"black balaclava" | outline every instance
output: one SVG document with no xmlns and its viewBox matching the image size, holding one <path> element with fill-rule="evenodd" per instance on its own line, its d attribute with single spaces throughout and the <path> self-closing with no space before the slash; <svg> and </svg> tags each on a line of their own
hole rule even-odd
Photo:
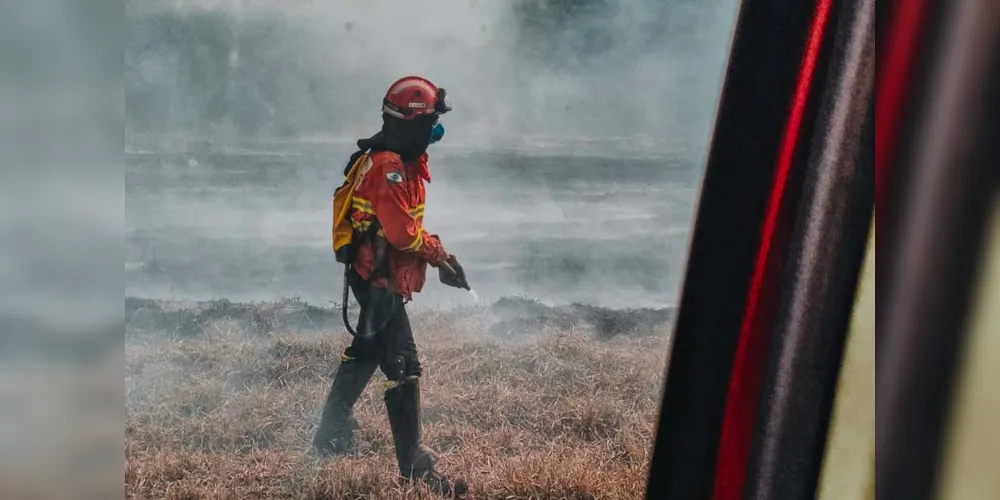
<svg viewBox="0 0 1000 500">
<path fill-rule="evenodd" d="M 380 132 L 370 138 L 357 141 L 359 148 L 363 150 L 384 150 L 398 153 L 404 162 L 409 162 L 417 159 L 424 154 L 430 143 L 432 129 L 437 120 L 436 116 L 431 115 L 418 117 L 410 121 L 406 121 L 387 115 L 383 114 L 383 126 Z"/>
<path fill-rule="evenodd" d="M 410 121 L 403 121 L 383 113 L 383 126 L 381 130 L 370 138 L 357 140 L 359 150 L 353 154 L 344 169 L 344 176 L 348 175 L 351 168 L 360 156 L 368 151 L 391 151 L 399 154 L 404 163 L 418 159 L 424 153 L 431 142 L 431 138 L 433 127 L 438 121 L 437 116 L 422 116 Z"/>
</svg>

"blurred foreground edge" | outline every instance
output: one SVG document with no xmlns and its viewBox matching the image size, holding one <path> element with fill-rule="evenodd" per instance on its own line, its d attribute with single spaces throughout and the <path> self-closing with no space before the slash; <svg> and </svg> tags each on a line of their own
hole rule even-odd
<svg viewBox="0 0 1000 500">
<path fill-rule="evenodd" d="M 893 216 L 885 220 L 894 227 L 886 273 L 890 291 L 877 305 L 875 323 L 883 333 L 877 340 L 876 405 L 876 490 L 878 498 L 922 499 L 936 497 L 939 471 L 944 464 L 943 445 L 953 400 L 952 395 L 973 303 L 976 280 L 984 252 L 984 234 L 995 202 L 1000 161 L 996 139 L 1000 113 L 1000 7 L 996 1 L 956 0 L 928 6 L 927 37 L 935 42 L 916 54 L 924 59 L 925 74 L 916 77 L 927 83 L 918 106 L 913 106 L 905 120 L 913 124 L 912 129 L 902 131 L 887 168 L 890 172 L 905 171 L 907 184 L 904 188 L 890 175 L 886 203 Z"/>
<path fill-rule="evenodd" d="M 996 1 L 893 1 L 876 9 L 874 0 L 820 0 L 805 2 L 745 0 L 740 9 L 710 150 L 682 294 L 649 476 L 648 499 L 807 499 L 832 493 L 836 498 L 934 498 L 951 394 L 990 207 L 995 198 L 1000 161 L 994 141 L 1000 114 L 1000 9 Z M 874 260 L 874 234 L 880 228 L 890 257 L 865 276 L 863 303 L 859 303 L 859 286 L 866 259 Z M 883 281 L 881 306 L 874 305 L 874 276 Z"/>
</svg>

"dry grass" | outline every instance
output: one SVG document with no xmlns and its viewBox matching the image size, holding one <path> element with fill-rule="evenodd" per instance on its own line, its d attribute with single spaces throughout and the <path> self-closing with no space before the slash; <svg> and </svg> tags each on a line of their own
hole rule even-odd
<svg viewBox="0 0 1000 500">
<path fill-rule="evenodd" d="M 357 456 L 320 461 L 309 454 L 310 439 L 339 356 L 349 339 L 346 333 L 267 332 L 219 315 L 199 324 L 201 334 L 157 335 L 154 323 L 144 322 L 142 331 L 127 326 L 126 363 L 126 440 L 125 485 L 127 498 L 199 499 L 204 498 L 261 499 L 434 498 L 427 492 L 396 482 L 393 447 L 376 375 L 355 409 L 361 426 Z M 663 332 L 603 337 L 582 328 L 541 326 L 533 335 L 497 336 L 489 326 L 497 322 L 482 310 L 462 314 L 430 312 L 412 315 L 424 368 L 424 440 L 441 454 L 443 470 L 465 476 L 471 484 L 471 498 L 526 499 L 640 498 L 643 494 L 667 344 Z"/>
</svg>

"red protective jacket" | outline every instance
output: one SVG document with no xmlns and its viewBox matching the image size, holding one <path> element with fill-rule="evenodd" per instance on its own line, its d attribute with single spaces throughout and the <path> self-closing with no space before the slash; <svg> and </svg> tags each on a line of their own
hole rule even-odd
<svg viewBox="0 0 1000 500">
<path fill-rule="evenodd" d="M 376 279 L 372 285 L 382 288 L 389 288 L 409 300 L 413 294 L 421 291 L 426 279 L 426 268 L 428 263 L 435 267 L 446 260 L 448 255 L 437 236 L 429 233 L 423 227 L 425 200 L 425 183 L 430 181 L 426 154 L 417 160 L 404 164 L 398 154 L 386 151 L 372 152 L 359 174 L 361 179 L 354 193 L 350 215 L 352 227 L 359 231 L 366 231 L 376 218 L 381 226 L 379 234 L 384 236 L 390 245 L 386 255 L 386 264 L 391 282 L 389 287 L 385 278 Z M 370 279 L 375 263 L 375 254 L 370 240 L 364 239 L 357 249 L 354 266 L 359 275 L 364 279 Z"/>
</svg>

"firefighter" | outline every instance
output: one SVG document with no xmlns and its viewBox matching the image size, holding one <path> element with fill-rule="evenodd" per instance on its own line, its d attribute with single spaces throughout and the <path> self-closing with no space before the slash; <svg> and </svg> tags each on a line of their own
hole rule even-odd
<svg viewBox="0 0 1000 500">
<path fill-rule="evenodd" d="M 381 131 L 373 137 L 358 141 L 359 151 L 352 156 L 345 173 L 344 189 L 354 189 L 341 201 L 348 224 L 334 225 L 334 238 L 338 259 L 346 264 L 345 291 L 348 284 L 360 306 L 358 326 L 354 339 L 343 353 L 312 444 L 324 456 L 345 453 L 353 447 L 353 435 L 358 425 L 353 415 L 353 406 L 378 367 L 387 378 L 384 397 L 399 467 L 402 477 L 420 479 L 442 494 L 462 494 L 468 488 L 462 480 L 452 481 L 435 470 L 436 454 L 421 442 L 420 401 L 421 365 L 404 304 L 424 287 L 427 265 L 439 269 L 439 280 L 448 286 L 469 289 L 461 264 L 444 249 L 439 237 L 427 231 L 423 225 L 425 185 L 429 180 L 427 145 L 444 135 L 439 116 L 450 111 L 445 90 L 420 77 L 405 77 L 392 84 L 383 101 Z M 338 227 L 343 227 L 351 234 L 338 234 Z M 339 213 L 335 196 L 335 220 Z"/>
</svg>

